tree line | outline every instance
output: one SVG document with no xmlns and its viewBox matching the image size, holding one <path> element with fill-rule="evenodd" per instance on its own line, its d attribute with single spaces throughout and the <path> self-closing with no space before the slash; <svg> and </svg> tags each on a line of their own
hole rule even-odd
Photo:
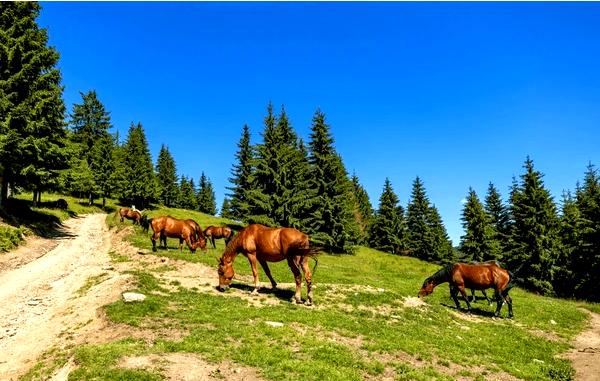
<svg viewBox="0 0 600 381">
<path fill-rule="evenodd" d="M 528 157 L 524 164 L 525 173 L 513 181 L 506 204 L 492 182 L 482 203 L 473 188 L 468 190 L 461 219 L 465 232 L 458 247 L 453 248 L 437 208 L 428 198 L 423 180 L 419 177 L 413 179 L 411 197 L 403 208 L 389 180 L 385 179 L 378 207 L 375 211 L 356 174 L 349 175 L 338 152 L 324 113 L 317 109 L 313 115 L 308 143 L 297 135 L 283 106 L 277 115 L 269 103 L 263 123 L 262 141 L 252 145 L 249 126 L 243 126 L 231 174 L 229 191 L 221 208 L 221 215 L 249 223 L 296 227 L 310 234 L 312 241 L 332 252 L 352 252 L 357 245 L 366 245 L 394 254 L 410 255 L 424 260 L 438 262 L 498 260 L 515 272 L 524 287 L 543 293 L 599 300 L 600 296 L 600 188 L 597 170 L 591 164 L 573 193 L 565 192 L 559 207 L 544 186 L 542 173 L 536 170 Z M 0 2 L 0 204 L 6 203 L 9 188 L 31 190 L 34 203 L 41 201 L 41 192 L 56 191 L 71 193 L 92 202 L 98 198 L 114 197 L 143 209 L 153 202 L 216 214 L 214 190 L 209 178 L 202 172 L 197 185 L 192 178 L 177 175 L 176 163 L 166 145 L 162 145 L 157 161 L 153 164 L 142 123 L 131 124 L 124 142 L 112 129 L 110 116 L 94 90 L 81 94 L 82 99 L 68 114 L 63 98 L 57 51 L 48 45 L 47 31 L 36 24 L 40 6 L 33 2 Z"/>
</svg>

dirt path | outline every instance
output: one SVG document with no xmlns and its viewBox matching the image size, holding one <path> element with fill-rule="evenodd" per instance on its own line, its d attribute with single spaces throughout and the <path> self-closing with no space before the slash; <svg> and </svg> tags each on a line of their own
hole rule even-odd
<svg viewBox="0 0 600 381">
<path fill-rule="evenodd" d="M 571 360 L 576 372 L 576 380 L 581 381 L 596 381 L 600 380 L 600 314 L 590 312 L 591 319 L 588 327 L 576 337 L 574 344 L 575 348 L 568 353 L 566 357 Z"/>
<path fill-rule="evenodd" d="M 105 214 L 94 214 L 72 219 L 64 223 L 65 232 L 69 233 L 53 242 L 35 240 L 18 250 L 22 258 L 16 264 L 10 264 L 10 258 L 14 258 L 14 252 L 4 259 L 0 274 L 0 351 L 0 380 L 14 380 L 32 366 L 39 355 L 52 346 L 60 343 L 66 335 L 72 335 L 75 330 L 84 326 L 95 319 L 98 308 L 118 298 L 126 282 L 126 278 L 111 270 L 108 252 L 111 246 L 109 233 L 104 221 Z M 96 283 L 100 283 L 100 287 L 95 287 L 94 278 Z"/>
</svg>

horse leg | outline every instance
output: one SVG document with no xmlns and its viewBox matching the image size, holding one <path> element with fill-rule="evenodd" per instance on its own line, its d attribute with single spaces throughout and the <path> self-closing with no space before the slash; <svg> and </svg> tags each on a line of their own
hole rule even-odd
<svg viewBox="0 0 600 381">
<path fill-rule="evenodd" d="M 302 302 L 301 299 L 301 272 L 298 264 L 294 257 L 288 257 L 287 261 L 290 268 L 293 273 L 296 285 L 296 288 L 294 296 L 291 302 L 300 304 Z"/>
<path fill-rule="evenodd" d="M 308 257 L 303 257 L 301 261 L 302 267 L 307 285 L 307 300 L 305 304 L 308 305 L 312 305 L 313 296 L 312 287 L 312 274 L 310 270 L 310 268 L 308 264 Z"/>
<path fill-rule="evenodd" d="M 497 303 L 497 307 L 494 316 L 497 317 L 501 314 L 500 313 L 503 303 L 503 298 L 499 290 L 497 288 L 495 291 L 495 296 Z"/>
<path fill-rule="evenodd" d="M 482 293 L 488 303 L 488 305 L 491 305 L 493 303 L 491 299 L 488 296 L 485 290 L 481 290 Z"/>
<path fill-rule="evenodd" d="M 273 289 L 275 289 L 277 285 L 276 281 L 274 279 L 271 274 L 270 270 L 266 261 L 264 260 L 260 260 L 261 259 L 258 260 L 265 273 L 269 279 L 271 283 Z"/>
<path fill-rule="evenodd" d="M 251 294 L 254 295 L 258 295 L 258 290 L 260 287 L 259 283 L 259 279 L 257 267 L 257 262 L 256 253 L 248 253 L 247 257 L 250 263 L 252 272 L 253 273 L 254 283 L 254 289 Z"/>
<path fill-rule="evenodd" d="M 468 296 L 467 295 L 465 291 L 465 289 L 463 285 L 460 285 L 456 287 L 458 288 L 458 289 L 466 303 L 468 312 L 472 311 L 471 310 L 471 307 Z"/>
<path fill-rule="evenodd" d="M 179 240 L 180 253 L 182 254 L 182 248 L 184 239 L 180 237 Z"/>
<path fill-rule="evenodd" d="M 508 291 L 503 291 L 502 296 L 503 294 L 503 298 L 506 302 L 508 306 L 508 317 L 511 318 L 513 317 L 512 300 L 512 298 L 508 295 Z"/>
<path fill-rule="evenodd" d="M 160 243 L 162 243 L 165 250 L 169 249 L 167 247 L 167 239 L 166 235 L 162 234 L 161 233 L 160 239 Z"/>
<path fill-rule="evenodd" d="M 153 232 L 153 234 L 151 238 L 153 248 L 152 246 L 153 253 L 154 252 L 156 252 L 156 245 L 157 233 L 155 232 Z"/>
<path fill-rule="evenodd" d="M 473 289 L 471 289 L 471 300 L 472 302 L 476 302 L 475 290 Z"/>
<path fill-rule="evenodd" d="M 215 238 L 212 236 L 210 237 L 213 248 L 214 249 L 216 249 Z"/>
<path fill-rule="evenodd" d="M 460 305 L 457 297 L 457 293 L 458 291 L 456 287 L 451 285 L 450 288 L 450 294 L 456 305 L 457 310 L 460 310 Z"/>
</svg>

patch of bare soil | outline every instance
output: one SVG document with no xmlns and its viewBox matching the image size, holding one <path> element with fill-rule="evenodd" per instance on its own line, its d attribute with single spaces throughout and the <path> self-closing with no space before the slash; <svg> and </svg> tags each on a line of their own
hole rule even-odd
<svg viewBox="0 0 600 381">
<path fill-rule="evenodd" d="M 578 335 L 573 343 L 574 348 L 566 354 L 566 358 L 572 361 L 573 366 L 576 371 L 576 380 L 581 381 L 596 381 L 600 380 L 600 315 L 586 310 L 591 316 L 588 327 Z"/>
<path fill-rule="evenodd" d="M 16 269 L 44 255 L 49 251 L 53 249 L 58 245 L 59 241 L 56 239 L 43 238 L 35 236 L 28 236 L 22 244 L 16 249 L 6 253 L 0 253 L 0 274 Z"/>
<path fill-rule="evenodd" d="M 66 339 L 85 341 L 86 334 L 96 329 L 99 308 L 117 299 L 127 286 L 129 277 L 111 270 L 109 254 L 110 236 L 104 222 L 105 214 L 94 214 L 68 220 L 64 224 L 65 234 L 63 238 L 50 240 L 34 240 L 16 251 L 25 255 L 20 265 L 8 267 L 0 275 L 0 354 L 0 380 L 13 380 L 28 370 L 42 352 L 51 347 L 63 345 Z M 97 284 L 89 283 L 91 279 L 98 279 Z M 8 255 L 16 256 L 14 252 Z"/>
<path fill-rule="evenodd" d="M 171 353 L 167 354 L 155 354 L 146 356 L 126 357 L 120 361 L 119 367 L 133 369 L 144 369 L 161 372 L 167 380 L 176 381 L 207 381 L 220 380 L 243 381 L 260 381 L 264 380 L 255 369 L 227 361 L 217 364 L 209 363 L 196 354 L 184 353 Z"/>
</svg>

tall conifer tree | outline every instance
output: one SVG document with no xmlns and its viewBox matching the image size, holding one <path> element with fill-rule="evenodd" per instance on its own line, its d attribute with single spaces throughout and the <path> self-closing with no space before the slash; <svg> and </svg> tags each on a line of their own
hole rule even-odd
<svg viewBox="0 0 600 381">
<path fill-rule="evenodd" d="M 205 176 L 203 171 L 200 178 L 199 190 L 197 196 L 197 200 L 198 208 L 201 212 L 212 215 L 216 215 L 216 206 L 215 195 L 212 184 L 209 178 Z"/>
<path fill-rule="evenodd" d="M 509 211 L 506 205 L 503 203 L 501 195 L 494 185 L 490 181 L 485 200 L 485 211 L 487 214 L 494 229 L 496 242 L 497 240 L 500 246 L 499 249 L 500 251 L 498 256 L 500 260 L 508 250 L 508 244 L 510 237 L 510 230 L 511 224 Z"/>
<path fill-rule="evenodd" d="M 552 269 L 559 252 L 557 235 L 558 219 L 555 205 L 549 192 L 545 189 L 542 179 L 542 173 L 534 169 L 533 162 L 528 156 L 524 165 L 526 171 L 521 177 L 521 182 L 513 187 L 511 194 L 511 209 L 514 220 L 514 227 L 512 231 L 512 240 L 515 246 L 509 254 L 507 260 L 513 269 L 521 268 L 520 273 L 525 287 L 544 293 L 552 293 Z"/>
<path fill-rule="evenodd" d="M 496 238 L 497 234 L 491 222 L 491 218 L 486 213 L 475 191 L 469 187 L 469 192 L 463 210 L 461 219 L 465 234 L 461 237 L 460 250 L 465 256 L 465 259 L 471 261 L 480 261 L 495 260 L 499 259 L 500 250 L 499 243 Z"/>
<path fill-rule="evenodd" d="M 176 164 L 167 146 L 163 144 L 161 147 L 157 161 L 156 169 L 158 200 L 168 207 L 172 207 L 176 202 L 178 193 L 177 186 L 177 175 Z"/>
<path fill-rule="evenodd" d="M 397 254 L 404 250 L 406 229 L 404 218 L 404 212 L 399 203 L 398 196 L 394 193 L 390 180 L 386 178 L 381 196 L 379 202 L 379 208 L 376 214 L 371 228 L 370 239 L 370 245 L 374 248 L 391 253 Z"/>
<path fill-rule="evenodd" d="M 121 190 L 121 197 L 125 202 L 134 204 L 138 208 L 145 208 L 154 197 L 155 186 L 154 169 L 145 134 L 141 123 L 135 124 L 132 122 L 128 132 L 127 140 L 123 147 L 123 158 L 124 180 Z"/>
<path fill-rule="evenodd" d="M 369 197 L 365 189 L 360 183 L 356 174 L 353 174 L 351 179 L 354 190 L 354 193 L 357 205 L 356 206 L 356 217 L 361 233 L 361 243 L 367 240 L 369 231 L 373 222 L 373 209 L 370 202 Z"/>
<path fill-rule="evenodd" d="M 232 192 L 229 195 L 231 199 L 230 204 L 231 217 L 238 220 L 246 221 L 250 213 L 250 207 L 248 193 L 253 188 L 253 170 L 252 166 L 253 160 L 253 154 L 250 142 L 250 130 L 248 125 L 244 125 L 241 138 L 238 144 L 238 150 L 235 156 L 237 160 L 231 171 L 232 177 L 228 179 L 233 186 L 226 188 Z"/>
<path fill-rule="evenodd" d="M 355 201 L 352 194 L 353 188 L 341 159 L 333 147 L 333 139 L 331 135 L 329 126 L 325 120 L 325 114 L 318 110 L 314 114 L 309 144 L 310 150 L 309 161 L 312 169 L 311 188 L 316 191 L 315 206 L 308 223 L 311 233 L 311 239 L 323 245 L 330 250 L 340 252 L 353 252 L 360 235 L 359 228 L 354 216 Z"/>
<path fill-rule="evenodd" d="M 9 184 L 24 186 L 33 190 L 34 202 L 39 201 L 39 192 L 57 185 L 58 171 L 68 167 L 68 158 L 66 154 L 66 132 L 64 124 L 65 107 L 62 97 L 61 75 L 56 66 L 60 57 L 55 49 L 48 46 L 48 37 L 46 29 L 39 28 L 36 21 L 40 11 L 40 4 L 33 2 L 0 2 L 0 11 L 0 176 L 2 180 L 0 203 L 5 203 Z"/>
</svg>

